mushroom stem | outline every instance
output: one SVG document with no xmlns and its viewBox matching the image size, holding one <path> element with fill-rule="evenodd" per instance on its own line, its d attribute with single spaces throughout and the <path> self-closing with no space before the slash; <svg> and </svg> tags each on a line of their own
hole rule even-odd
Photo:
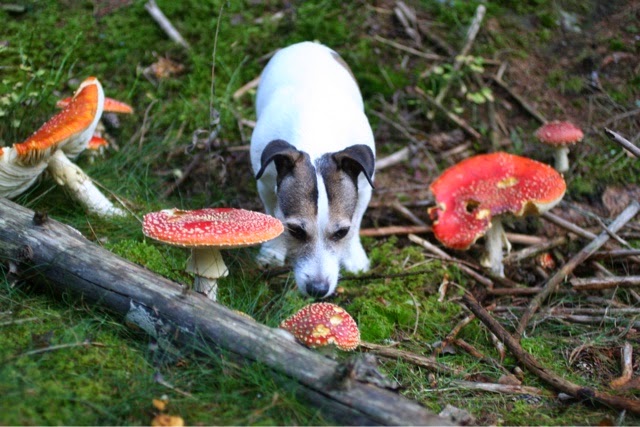
<svg viewBox="0 0 640 427">
<path fill-rule="evenodd" d="M 203 294 L 213 301 L 217 301 L 217 279 L 228 275 L 228 269 L 224 262 L 219 249 L 208 247 L 192 248 L 191 256 L 187 264 L 186 271 L 195 275 L 194 284 L 195 291 Z"/>
<path fill-rule="evenodd" d="M 563 173 L 567 172 L 569 169 L 569 161 L 568 157 L 569 149 L 568 147 L 560 147 L 555 149 L 554 154 L 555 164 L 555 168 L 558 172 Z"/>
<path fill-rule="evenodd" d="M 491 219 L 491 226 L 485 234 L 485 248 L 486 252 L 481 262 L 482 265 L 490 269 L 493 274 L 500 277 L 504 277 L 503 252 L 503 245 L 507 247 L 510 251 L 510 245 L 505 234 L 501 218 L 497 216 Z"/>
<path fill-rule="evenodd" d="M 57 150 L 48 161 L 48 170 L 54 179 L 58 184 L 67 188 L 75 199 L 83 205 L 88 211 L 105 217 L 116 216 L 126 216 L 125 211 L 114 206 L 100 191 L 94 184 L 89 176 L 69 159 L 62 150 Z"/>
</svg>

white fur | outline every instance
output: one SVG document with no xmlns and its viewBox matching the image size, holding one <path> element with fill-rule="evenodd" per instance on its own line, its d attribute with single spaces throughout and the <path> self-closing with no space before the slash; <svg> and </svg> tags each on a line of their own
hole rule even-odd
<svg viewBox="0 0 640 427">
<path fill-rule="evenodd" d="M 282 139 L 309 155 L 312 164 L 324 154 L 337 152 L 355 144 L 365 144 L 375 153 L 373 133 L 364 112 L 363 102 L 358 86 L 349 71 L 337 61 L 335 52 L 323 45 L 310 42 L 303 42 L 282 49 L 272 58 L 262 73 L 256 101 L 257 121 L 251 140 L 251 159 L 254 173 L 261 169 L 261 155 L 266 145 L 273 140 Z M 315 277 L 321 277 L 330 283 L 329 295 L 334 292 L 338 279 L 340 266 L 351 272 L 368 271 L 369 261 L 359 239 L 360 222 L 371 196 L 371 187 L 362 172 L 358 178 L 358 198 L 356 211 L 351 221 L 349 234 L 338 242 L 328 240 L 329 210 L 326 190 L 321 175 L 317 174 L 319 197 L 317 218 L 313 218 L 316 234 L 310 256 L 299 259 L 295 258 L 297 242 L 285 232 L 279 238 L 263 244 L 258 260 L 263 264 L 282 265 L 288 256 L 293 265 L 296 281 L 300 290 L 306 294 L 305 283 Z M 258 191 L 268 213 L 286 221 L 278 207 L 276 181 L 277 175 L 275 165 L 271 163 L 258 181 Z"/>
</svg>

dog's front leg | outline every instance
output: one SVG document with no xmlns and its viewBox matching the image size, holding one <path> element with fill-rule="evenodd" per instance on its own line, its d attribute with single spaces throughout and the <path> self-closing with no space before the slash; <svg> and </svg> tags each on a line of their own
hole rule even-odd
<svg viewBox="0 0 640 427">
<path fill-rule="evenodd" d="M 286 246 L 285 237 L 282 235 L 274 239 L 266 242 L 262 244 L 261 248 L 256 260 L 262 267 L 272 266 L 276 267 L 283 266 L 285 261 L 287 251 Z M 275 212 L 277 204 L 277 196 L 274 190 L 275 185 L 273 177 L 265 177 L 257 182 L 257 186 L 260 197 L 265 207 L 266 213 L 275 217 Z"/>
<path fill-rule="evenodd" d="M 282 235 L 274 239 L 266 242 L 262 244 L 260 251 L 256 258 L 257 263 L 263 267 L 271 266 L 274 267 L 284 266 L 286 255 L 286 246 L 285 237 Z"/>
<path fill-rule="evenodd" d="M 355 234 L 348 243 L 345 249 L 345 255 L 344 255 L 341 263 L 343 268 L 347 271 L 351 273 L 364 272 L 369 270 L 370 266 L 370 262 L 360 241 L 358 234 Z"/>
<path fill-rule="evenodd" d="M 359 234 L 362 218 L 371 197 L 371 188 L 363 180 L 361 175 L 359 186 L 358 202 L 352 225 L 351 235 L 347 237 L 350 239 L 346 245 L 344 254 L 342 258 L 341 265 L 345 270 L 351 273 L 364 272 L 369 270 L 370 266 L 370 261 L 361 243 Z"/>
</svg>

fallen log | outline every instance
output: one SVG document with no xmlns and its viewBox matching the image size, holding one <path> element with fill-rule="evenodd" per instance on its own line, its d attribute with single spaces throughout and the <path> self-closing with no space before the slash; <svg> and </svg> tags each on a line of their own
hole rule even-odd
<svg viewBox="0 0 640 427">
<path fill-rule="evenodd" d="M 20 280 L 49 283 L 57 290 L 77 293 L 86 301 L 99 304 L 110 309 L 156 337 L 160 343 L 163 339 L 173 344 L 197 349 L 207 346 L 243 360 L 263 363 L 272 369 L 276 378 L 285 378 L 285 385 L 293 387 L 296 393 L 321 409 L 324 415 L 344 424 L 389 425 L 441 425 L 449 422 L 431 413 L 420 405 L 396 393 L 353 378 L 341 364 L 304 347 L 282 334 L 279 330 L 262 325 L 196 293 L 184 294 L 180 285 L 119 257 L 86 239 L 75 229 L 0 197 L 0 268 L 9 265 L 8 271 L 15 272 Z"/>
</svg>

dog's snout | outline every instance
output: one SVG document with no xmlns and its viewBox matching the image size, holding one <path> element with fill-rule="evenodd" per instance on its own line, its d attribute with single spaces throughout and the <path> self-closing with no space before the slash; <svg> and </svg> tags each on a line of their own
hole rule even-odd
<svg viewBox="0 0 640 427">
<path fill-rule="evenodd" d="M 321 298 L 326 297 L 328 293 L 330 288 L 328 281 L 324 280 L 313 280 L 315 281 L 308 282 L 306 286 L 306 290 L 309 295 L 316 298 Z"/>
</svg>

